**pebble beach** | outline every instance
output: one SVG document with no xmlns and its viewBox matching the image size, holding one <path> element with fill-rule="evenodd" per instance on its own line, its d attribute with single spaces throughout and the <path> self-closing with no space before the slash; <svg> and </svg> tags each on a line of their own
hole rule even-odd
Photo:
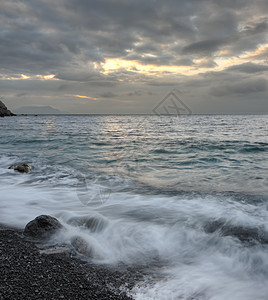
<svg viewBox="0 0 268 300">
<path fill-rule="evenodd" d="M 117 299 L 123 300 L 132 299 L 123 292 L 118 289 L 122 284 L 127 282 L 126 276 L 119 271 L 91 265 L 75 257 L 70 253 L 66 252 L 51 254 L 45 254 L 38 248 L 34 242 L 25 240 L 22 232 L 17 230 L 1 226 L 0 231 L 0 299 L 80 299 Z"/>
</svg>

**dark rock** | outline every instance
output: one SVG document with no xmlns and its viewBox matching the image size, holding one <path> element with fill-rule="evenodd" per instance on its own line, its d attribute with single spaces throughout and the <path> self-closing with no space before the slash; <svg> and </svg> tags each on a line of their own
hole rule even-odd
<svg viewBox="0 0 268 300">
<path fill-rule="evenodd" d="M 9 110 L 7 108 L 4 103 L 0 100 L 0 117 L 9 116 L 17 116 Z"/>
<path fill-rule="evenodd" d="M 11 166 L 7 169 L 13 169 L 17 171 L 22 173 L 26 173 L 30 172 L 31 168 L 31 166 L 27 164 L 24 163 L 24 164 L 19 165 L 15 166 Z"/>
<path fill-rule="evenodd" d="M 57 231 L 63 228 L 62 224 L 55 218 L 47 215 L 40 215 L 33 220 L 29 222 L 26 226 L 24 230 L 24 235 L 32 238 L 39 239 L 43 239 L 48 238 Z"/>
</svg>

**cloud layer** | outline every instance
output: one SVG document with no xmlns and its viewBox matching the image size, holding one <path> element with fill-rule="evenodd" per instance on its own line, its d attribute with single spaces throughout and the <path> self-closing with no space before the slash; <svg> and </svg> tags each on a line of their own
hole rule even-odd
<svg viewBox="0 0 268 300">
<path fill-rule="evenodd" d="M 49 105 L 74 113 L 150 113 L 155 105 L 173 88 L 179 89 L 181 96 L 194 113 L 259 113 L 268 112 L 267 104 L 268 38 L 268 2 L 264 0 L 257 0 L 253 2 L 249 0 L 184 0 L 180 1 L 136 0 L 129 1 L 117 0 L 59 0 L 55 2 L 51 0 L 28 1 L 2 0 L 0 6 L 0 83 L 1 93 L 15 108 L 25 105 Z M 78 99 L 73 95 L 81 95 L 86 97 Z M 240 111 L 241 96 L 244 102 Z M 101 101 L 90 101 L 95 98 Z"/>
</svg>

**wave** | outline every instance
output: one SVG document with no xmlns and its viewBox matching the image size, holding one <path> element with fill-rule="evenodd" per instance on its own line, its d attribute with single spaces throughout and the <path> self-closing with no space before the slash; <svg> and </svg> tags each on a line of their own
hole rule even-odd
<svg viewBox="0 0 268 300">
<path fill-rule="evenodd" d="M 267 175 L 265 155 L 268 146 L 264 129 L 258 131 L 260 138 L 253 137 L 247 118 L 240 120 L 229 118 L 233 123 L 229 126 L 213 117 L 180 118 L 179 123 L 173 126 L 169 118 L 165 118 L 167 126 L 160 119 L 146 117 L 143 126 L 135 126 L 137 118 L 103 117 L 63 117 L 45 120 L 50 117 L 17 119 L 17 127 L 24 127 L 26 132 L 13 130 L 9 140 L 4 129 L 0 140 L 11 142 L 6 144 L 0 143 L 1 152 L 6 154 L 0 156 L 0 222 L 10 226 L 22 228 L 39 214 L 47 214 L 57 217 L 65 228 L 53 237 L 49 243 L 67 245 L 92 263 L 144 267 L 147 278 L 128 291 L 135 299 L 204 299 L 208 300 L 237 299 L 267 299 L 268 289 L 268 244 Z M 8 169 L 9 165 L 25 162 L 32 164 L 32 172 L 23 175 Z M 239 120 L 240 128 L 233 134 L 233 128 Z M 15 138 L 22 143 L 14 145 L 11 140 Z M 40 142 L 43 136 L 46 143 Z M 261 120 L 262 127 L 266 120 Z"/>
<path fill-rule="evenodd" d="M 96 197 L 87 202 L 80 197 L 82 192 L 89 197 L 98 194 L 102 183 L 89 180 L 87 189 L 83 190 L 83 185 L 78 186 L 51 187 L 49 182 L 42 186 L 21 182 L 21 178 L 29 178 L 31 174 L 14 176 L 13 182 L 6 180 L 6 184 L 0 187 L 2 198 L 0 205 L 0 217 L 2 223 L 22 228 L 32 219 L 41 214 L 49 214 L 58 218 L 66 228 L 52 238 L 50 243 L 67 245 L 92 262 L 102 264 L 144 266 L 149 269 L 146 280 L 136 285 L 129 293 L 136 299 L 188 299 L 192 297 L 199 299 L 255 299 L 266 299 L 267 292 L 268 264 L 267 251 L 268 213 L 264 203 L 249 204 L 241 202 L 231 196 L 216 195 L 212 196 L 189 195 L 163 196 L 124 192 L 112 192 L 105 202 Z"/>
<path fill-rule="evenodd" d="M 262 244 L 268 244 L 268 232 L 263 225 L 256 227 L 245 226 L 232 224 L 225 219 L 221 219 L 217 220 L 214 220 L 207 223 L 204 227 L 205 232 L 209 233 L 213 233 L 217 232 L 219 234 L 223 236 L 231 236 L 237 238 L 242 242 L 248 242 L 254 244 L 258 242 Z"/>
</svg>

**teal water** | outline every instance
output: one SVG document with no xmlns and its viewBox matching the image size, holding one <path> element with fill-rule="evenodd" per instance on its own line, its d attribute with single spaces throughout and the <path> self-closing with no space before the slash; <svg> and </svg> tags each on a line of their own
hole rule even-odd
<svg viewBox="0 0 268 300">
<path fill-rule="evenodd" d="M 57 243 L 69 243 L 74 236 L 82 236 L 95 254 L 90 258 L 94 263 L 108 264 L 147 265 L 159 275 L 139 283 L 129 292 L 135 299 L 267 299 L 268 289 L 268 201 L 268 137 L 267 116 L 60 116 L 24 116 L 0 119 L 0 222 L 23 229 L 26 223 L 40 214 L 50 214 L 58 217 L 68 230 L 56 237 Z M 28 174 L 20 174 L 8 169 L 10 165 L 24 162 L 30 163 L 34 169 Z M 97 221 L 93 230 L 86 225 L 93 218 Z"/>
</svg>

